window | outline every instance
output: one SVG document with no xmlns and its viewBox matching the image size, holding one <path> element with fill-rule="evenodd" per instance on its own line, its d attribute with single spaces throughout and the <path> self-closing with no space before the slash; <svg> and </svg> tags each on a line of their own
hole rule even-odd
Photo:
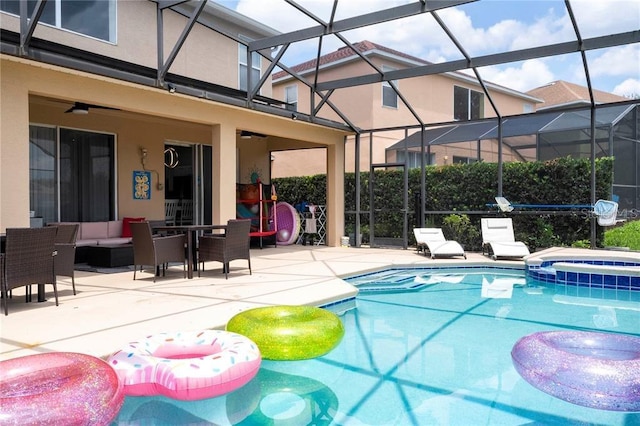
<svg viewBox="0 0 640 426">
<path fill-rule="evenodd" d="M 470 157 L 458 156 L 454 155 L 452 160 L 454 165 L 455 164 L 470 164 L 475 163 L 479 161 L 478 158 L 474 157 Z"/>
<path fill-rule="evenodd" d="M 247 72 L 247 46 L 238 43 L 239 73 L 239 89 L 241 90 L 248 91 Z M 254 88 L 256 87 L 261 77 L 261 58 L 258 52 L 253 52 L 251 58 L 252 65 L 251 76 L 252 83 Z"/>
<path fill-rule="evenodd" d="M 285 102 L 288 104 L 287 107 L 288 110 L 297 111 L 298 95 L 298 89 L 297 85 L 293 85 L 285 87 Z"/>
<path fill-rule="evenodd" d="M 114 43 L 116 42 L 116 0 L 49 0 L 45 6 L 39 22 L 88 36 Z M 0 0 L 0 10 L 11 14 L 20 15 L 20 0 Z M 37 2 L 36 0 L 27 0 L 28 16 L 31 16 Z"/>
<path fill-rule="evenodd" d="M 397 150 L 397 161 L 401 163 L 404 162 L 409 169 L 417 168 L 421 168 L 421 156 L 419 151 L 413 151 Z M 424 164 L 427 165 L 433 164 L 434 159 L 436 154 L 433 153 L 429 154 L 425 152 L 424 157 L 425 161 Z"/>
<path fill-rule="evenodd" d="M 484 118 L 484 94 L 480 92 L 475 91 L 462 87 L 454 86 L 454 120 L 461 121 L 472 120 Z"/>
<path fill-rule="evenodd" d="M 30 126 L 30 146 L 29 157 L 30 179 L 30 208 L 43 218 L 45 223 L 56 221 L 104 221 L 112 219 L 115 214 L 115 180 L 114 176 L 115 140 L 114 135 L 88 132 L 69 129 L 60 129 L 59 134 L 60 142 L 56 141 L 56 129 L 38 126 Z"/>
<path fill-rule="evenodd" d="M 46 223 L 58 220 L 57 213 L 57 187 L 56 183 L 57 167 L 57 156 L 56 129 L 52 127 L 42 127 L 30 126 L 29 133 L 29 167 L 30 189 L 30 210 L 35 211 L 36 215 L 43 218 L 44 223 Z"/>
<path fill-rule="evenodd" d="M 383 80 L 382 85 L 382 105 L 386 107 L 395 108 L 397 109 L 398 103 L 398 98 L 397 94 L 389 82 Z M 389 72 L 395 69 L 384 65 L 383 64 L 382 69 L 383 73 Z M 398 87 L 397 80 L 392 82 Z"/>
</svg>

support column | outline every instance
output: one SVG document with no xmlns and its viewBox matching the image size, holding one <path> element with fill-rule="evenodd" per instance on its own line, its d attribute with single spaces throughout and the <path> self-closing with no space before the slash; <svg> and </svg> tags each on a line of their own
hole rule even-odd
<svg viewBox="0 0 640 426">
<path fill-rule="evenodd" d="M 29 211 L 30 207 L 29 190 L 29 99 L 28 90 L 24 81 L 20 76 L 18 67 L 11 63 L 2 60 L 2 77 L 0 81 L 0 162 L 2 166 L 0 170 L 0 232 L 4 232 L 9 227 L 29 227 Z"/>
<path fill-rule="evenodd" d="M 235 127 L 227 124 L 212 125 L 212 219 L 214 224 L 225 224 L 227 220 L 236 218 L 236 170 L 237 158 Z"/>
<path fill-rule="evenodd" d="M 344 177 L 345 155 L 345 143 L 342 141 L 327 147 L 327 225 L 326 242 L 327 246 L 340 246 L 340 237 L 344 235 Z"/>
</svg>

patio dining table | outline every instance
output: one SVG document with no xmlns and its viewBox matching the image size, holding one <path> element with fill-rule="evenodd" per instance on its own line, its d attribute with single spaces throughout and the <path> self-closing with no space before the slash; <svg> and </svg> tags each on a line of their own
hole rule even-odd
<svg viewBox="0 0 640 426">
<path fill-rule="evenodd" d="M 202 231 L 217 230 L 225 230 L 228 226 L 225 224 L 212 224 L 208 225 L 152 225 L 152 230 L 162 232 L 186 232 L 187 236 L 187 256 L 188 260 L 187 271 L 187 275 L 188 279 L 192 279 L 194 270 L 197 270 L 197 233 Z"/>
</svg>

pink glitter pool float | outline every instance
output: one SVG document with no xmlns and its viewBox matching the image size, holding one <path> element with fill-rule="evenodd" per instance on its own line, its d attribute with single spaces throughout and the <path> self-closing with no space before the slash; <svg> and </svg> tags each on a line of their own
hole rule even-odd
<svg viewBox="0 0 640 426">
<path fill-rule="evenodd" d="M 124 385 L 125 395 L 138 396 L 163 395 L 177 400 L 197 400 L 214 397 L 228 393 L 245 385 L 257 374 L 262 360 L 260 352 L 255 343 L 245 336 L 235 333 L 219 330 L 203 330 L 194 332 L 160 333 L 129 344 L 109 357 L 108 362 L 116 372 Z"/>
<path fill-rule="evenodd" d="M 89 355 L 67 352 L 54 352 L 14 358 L 0 362 L 0 425 L 24 425 L 28 424 L 49 425 L 109 425 L 119 412 L 124 402 L 123 388 L 115 372 L 105 361 Z"/>
<path fill-rule="evenodd" d="M 568 331 L 537 332 L 522 338 L 514 345 L 511 353 L 514 367 L 525 380 L 535 387 L 553 396 L 578 405 L 613 411 L 640 411 L 640 338 L 627 335 L 611 333 Z"/>
</svg>

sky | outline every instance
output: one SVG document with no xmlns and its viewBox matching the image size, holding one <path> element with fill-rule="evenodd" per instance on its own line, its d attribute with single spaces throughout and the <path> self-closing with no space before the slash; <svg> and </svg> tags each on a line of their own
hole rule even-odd
<svg viewBox="0 0 640 426">
<path fill-rule="evenodd" d="M 464 5 L 439 11 L 438 15 L 471 57 L 575 40 L 576 35 L 563 0 L 481 0 Z M 367 40 L 434 63 L 459 59 L 464 56 L 434 19 L 426 13 L 416 16 L 345 32 L 344 37 L 351 43 Z M 557 80 L 563 80 L 586 86 L 586 79 L 581 54 L 576 53 L 553 58 L 542 58 L 477 69 L 484 80 L 524 92 Z M 640 43 L 632 45 L 586 52 L 591 81 L 596 89 L 628 97 L 640 97 Z M 574 13 L 582 39 L 640 29 L 640 0 L 571 0 L 570 4 Z M 215 0 L 220 3 L 283 33 L 319 25 L 283 0 Z M 408 0 L 338 0 L 335 19 L 339 20 L 412 2 Z M 316 58 L 317 40 L 295 43 L 287 49 L 282 61 L 288 66 Z M 300 5 L 324 21 L 328 21 L 334 0 L 296 0 Z M 345 45 L 336 36 L 330 36 L 323 39 L 323 55 Z"/>
</svg>

